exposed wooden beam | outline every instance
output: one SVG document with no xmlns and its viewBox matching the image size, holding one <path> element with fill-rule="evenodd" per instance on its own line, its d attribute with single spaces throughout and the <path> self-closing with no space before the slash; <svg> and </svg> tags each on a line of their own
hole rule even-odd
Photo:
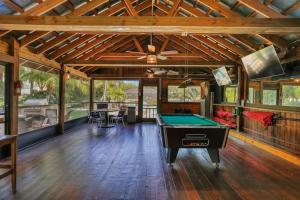
<svg viewBox="0 0 300 200">
<path fill-rule="evenodd" d="M 55 59 L 61 56 L 65 53 L 73 49 L 89 40 L 93 38 L 94 37 L 96 36 L 93 35 L 85 35 L 83 36 L 71 43 L 57 50 L 48 56 L 49 59 Z"/>
<path fill-rule="evenodd" d="M 241 56 L 245 56 L 249 54 L 250 53 L 245 50 L 241 48 L 240 48 L 228 41 L 226 39 L 216 35 L 210 35 L 212 36 L 208 36 L 211 38 L 222 45 L 223 45 L 227 48 L 235 52 L 236 53 Z"/>
<path fill-rule="evenodd" d="M 260 34 L 277 34 L 300 33 L 300 20 L 295 18 L 291 19 L 275 19 L 253 18 L 215 18 L 175 17 L 130 17 L 104 17 L 92 16 L 94 17 L 84 16 L 77 17 L 53 16 L 41 16 L 37 17 L 27 16 L 0 16 L 0 27 L 4 30 L 30 30 L 53 31 L 98 31 L 104 33 L 111 33 L 128 32 L 133 33 L 137 32 L 154 33 L 171 33 L 176 34 L 188 33 L 217 34 L 246 34 L 250 32 Z"/>
<path fill-rule="evenodd" d="M 132 5 L 130 0 L 123 0 L 124 3 L 131 17 L 132 16 L 137 16 L 138 15 L 136 11 Z"/>
<path fill-rule="evenodd" d="M 175 0 L 173 3 L 173 5 L 171 9 L 169 10 L 168 15 L 170 16 L 174 16 L 178 9 L 182 1 L 183 0 Z"/>
<path fill-rule="evenodd" d="M 139 52 L 144 52 L 144 50 L 141 45 L 137 38 L 134 36 L 132 38 L 136 47 Z"/>
<path fill-rule="evenodd" d="M 95 0 L 93 1 L 87 2 L 87 3 L 71 12 L 66 15 L 67 16 L 80 16 L 90 11 L 103 4 L 107 2 L 107 0 Z M 33 42 L 50 33 L 49 31 L 37 31 L 29 35 L 20 41 L 21 45 L 21 46 L 25 46 Z M 62 35 L 66 34 L 68 33 L 65 33 Z M 55 41 L 57 41 L 56 39 Z M 47 48 L 49 48 L 48 46 Z"/>
<path fill-rule="evenodd" d="M 24 12 L 23 8 L 11 0 L 3 0 L 3 3 L 7 6 L 13 10 L 17 11 L 15 12 L 23 13 Z"/>
<path fill-rule="evenodd" d="M 166 48 L 169 42 L 170 38 L 168 36 L 167 40 L 166 38 L 162 45 L 160 49 L 160 52 L 165 51 Z"/>
<path fill-rule="evenodd" d="M 58 6 L 66 2 L 68 0 L 46 0 L 35 6 L 25 11 L 22 15 L 35 16 L 39 16 L 44 14 L 48 12 Z"/>
<path fill-rule="evenodd" d="M 101 45 L 97 47 L 91 51 L 83 55 L 80 59 L 88 59 L 92 57 L 98 57 L 100 53 L 104 51 L 108 48 L 115 44 L 116 43 L 120 42 L 122 40 L 128 36 L 115 36 L 104 44 Z"/>
<path fill-rule="evenodd" d="M 236 12 L 232 11 L 232 10 L 227 8 L 224 6 L 213 0 L 201 0 L 201 3 L 216 11 L 225 17 L 232 18 L 241 18 L 242 16 Z M 284 43 L 284 40 L 274 35 L 275 36 L 271 36 L 278 41 L 281 41 L 281 43 Z M 277 45 L 279 44 L 274 44 L 280 48 L 284 48 L 286 47 L 279 46 Z M 262 38 L 265 37 L 261 35 L 260 37 Z M 196 0 L 199 1 L 200 3 L 200 0 Z M 249 33 L 253 34 L 252 32 Z M 253 33 L 256 34 L 258 33 Z"/>
<path fill-rule="evenodd" d="M 292 14 L 292 13 L 298 9 L 299 9 L 300 5 L 300 1 L 298 0 L 298 1 L 283 11 L 282 13 L 288 15 Z"/>
<path fill-rule="evenodd" d="M 164 61 L 160 61 L 159 60 L 157 64 L 148 64 L 144 61 L 137 60 L 135 61 L 116 61 L 86 60 L 71 60 L 69 61 L 64 63 L 65 65 L 70 66 L 83 66 L 114 67 L 162 67 L 166 68 L 187 67 L 212 67 L 229 66 L 233 66 L 237 65 L 233 62 L 229 61 L 190 61 L 188 64 L 184 61 L 170 61 L 166 60 Z"/>
<path fill-rule="evenodd" d="M 192 37 L 203 43 L 213 49 L 217 51 L 225 56 L 230 59 L 234 61 L 238 61 L 239 59 L 240 58 L 236 55 L 232 53 L 226 49 L 220 46 L 216 43 L 215 43 L 207 38 L 207 37 L 200 35 L 192 35 Z"/>
</svg>

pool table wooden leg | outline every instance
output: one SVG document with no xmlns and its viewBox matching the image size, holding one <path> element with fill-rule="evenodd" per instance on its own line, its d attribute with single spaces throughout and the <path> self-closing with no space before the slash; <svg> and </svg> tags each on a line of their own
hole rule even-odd
<svg viewBox="0 0 300 200">
<path fill-rule="evenodd" d="M 174 163 L 176 159 L 179 149 L 180 148 L 168 148 L 167 151 L 167 162 L 170 163 Z"/>
<path fill-rule="evenodd" d="M 207 148 L 208 153 L 213 163 L 217 163 L 215 164 L 218 165 L 220 161 L 219 154 L 219 149 L 217 148 Z"/>
</svg>

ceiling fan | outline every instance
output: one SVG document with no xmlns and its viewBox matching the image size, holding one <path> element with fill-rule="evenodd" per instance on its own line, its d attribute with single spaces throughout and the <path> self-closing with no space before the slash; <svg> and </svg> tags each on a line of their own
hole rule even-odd
<svg viewBox="0 0 300 200">
<path fill-rule="evenodd" d="M 140 60 L 146 58 L 147 58 L 147 63 L 151 64 L 156 63 L 158 59 L 163 60 L 167 60 L 170 55 L 178 54 L 178 51 L 174 50 L 172 51 L 162 51 L 158 53 L 156 53 L 156 48 L 153 44 L 152 40 L 153 38 L 153 34 L 151 34 L 150 37 L 150 44 L 147 45 L 148 51 L 148 53 L 144 52 L 140 52 L 128 51 L 125 52 L 129 53 L 140 54 L 141 56 L 136 59 Z M 150 15 L 154 16 L 153 12 L 154 4 L 154 0 L 152 0 L 152 6 L 151 4 L 152 14 Z"/>
</svg>

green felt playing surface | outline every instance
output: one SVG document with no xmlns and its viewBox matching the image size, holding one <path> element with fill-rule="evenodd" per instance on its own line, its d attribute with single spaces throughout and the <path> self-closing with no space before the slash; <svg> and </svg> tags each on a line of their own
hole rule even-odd
<svg viewBox="0 0 300 200">
<path fill-rule="evenodd" d="M 161 117 L 162 121 L 166 124 L 177 125 L 195 125 L 212 126 L 217 126 L 220 124 L 206 118 L 198 117 L 200 116 L 188 115 L 161 115 Z"/>
</svg>

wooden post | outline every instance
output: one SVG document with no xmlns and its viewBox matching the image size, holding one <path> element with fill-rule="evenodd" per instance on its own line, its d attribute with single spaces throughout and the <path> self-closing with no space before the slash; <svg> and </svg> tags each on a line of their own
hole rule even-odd
<svg viewBox="0 0 300 200">
<path fill-rule="evenodd" d="M 90 104 L 89 109 L 91 112 L 94 108 L 93 104 L 94 106 L 94 79 L 90 79 Z"/>
<path fill-rule="evenodd" d="M 8 130 L 11 132 L 7 134 L 13 135 L 17 135 L 18 133 L 18 96 L 16 95 L 15 82 L 19 80 L 19 49 L 20 47 L 18 41 L 14 39 L 9 43 L 11 43 L 10 48 L 11 46 L 10 53 L 14 58 L 15 62 L 10 65 L 9 74 L 9 95 L 8 93 L 9 98 L 9 102 L 8 107 L 9 105 L 8 114 L 8 118 L 11 120 L 8 120 Z"/>
<path fill-rule="evenodd" d="M 65 68 L 63 64 L 61 66 L 61 70 L 59 76 L 59 117 L 58 130 L 58 134 L 63 134 L 64 132 L 65 113 L 65 87 L 66 77 Z"/>
<path fill-rule="evenodd" d="M 138 96 L 138 121 L 142 121 L 143 115 L 143 104 L 142 106 L 143 102 L 143 81 L 141 78 L 139 81 Z"/>
</svg>

